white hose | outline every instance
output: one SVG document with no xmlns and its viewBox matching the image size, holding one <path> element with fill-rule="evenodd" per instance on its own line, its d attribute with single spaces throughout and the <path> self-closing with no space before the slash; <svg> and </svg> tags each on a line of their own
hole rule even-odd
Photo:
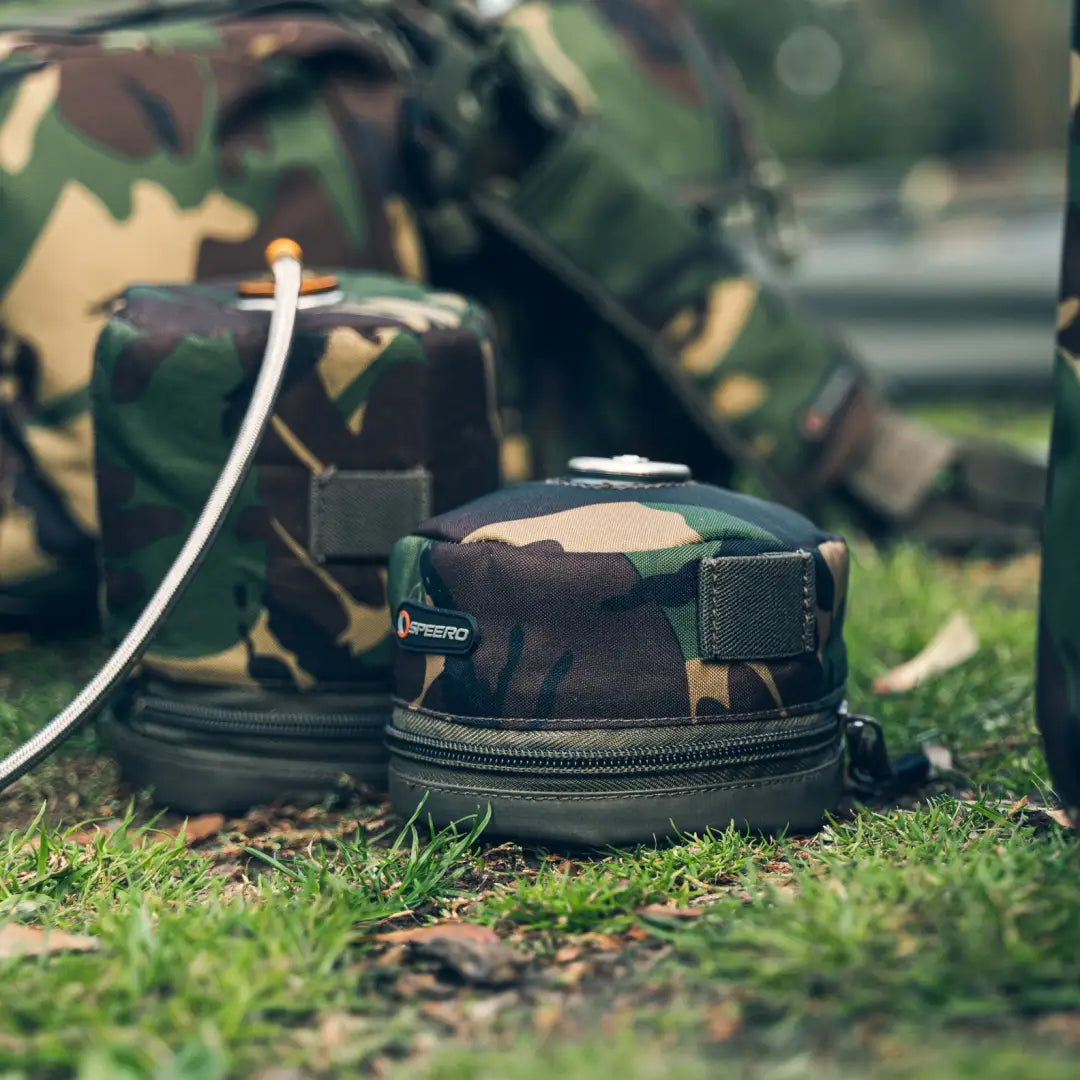
<svg viewBox="0 0 1080 1080">
<path fill-rule="evenodd" d="M 209 551 L 237 497 L 274 412 L 290 352 L 301 284 L 301 260 L 292 254 L 277 254 L 271 265 L 275 285 L 274 302 L 263 361 L 247 411 L 232 450 L 199 517 L 178 556 L 134 625 L 100 670 L 71 703 L 24 744 L 0 761 L 0 791 L 14 782 L 100 710 L 143 655 L 168 614 L 172 611 Z"/>
</svg>

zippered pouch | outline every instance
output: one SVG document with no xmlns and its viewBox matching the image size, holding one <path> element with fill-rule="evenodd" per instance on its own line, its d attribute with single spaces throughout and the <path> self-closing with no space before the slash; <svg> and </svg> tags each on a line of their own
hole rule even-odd
<svg viewBox="0 0 1080 1080">
<path fill-rule="evenodd" d="M 846 657 L 843 624 L 848 578 L 847 543 L 786 508 L 659 471 L 646 478 L 586 472 L 505 489 L 426 522 L 395 546 L 390 562 L 397 643 L 393 719 L 388 731 L 391 795 L 403 813 L 421 803 L 439 820 L 454 820 L 490 804 L 494 831 L 547 842 L 620 843 L 735 823 L 764 831 L 813 829 L 841 800 L 844 771 Z"/>
</svg>

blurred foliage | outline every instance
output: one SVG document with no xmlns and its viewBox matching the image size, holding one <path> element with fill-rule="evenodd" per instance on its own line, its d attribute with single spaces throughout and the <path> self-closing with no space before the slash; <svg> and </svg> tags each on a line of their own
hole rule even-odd
<svg viewBox="0 0 1080 1080">
<path fill-rule="evenodd" d="M 824 0 L 773 0 L 755 5 L 742 0 L 690 0 L 715 43 L 731 54 L 754 97 L 765 137 L 783 159 L 836 163 L 886 159 L 909 161 L 928 154 L 956 158 L 1059 149 L 1065 137 L 1067 115 L 1069 0 Z"/>
</svg>

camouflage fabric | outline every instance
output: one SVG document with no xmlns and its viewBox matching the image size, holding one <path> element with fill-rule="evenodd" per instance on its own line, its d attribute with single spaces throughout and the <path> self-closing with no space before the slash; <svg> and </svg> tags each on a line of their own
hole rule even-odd
<svg viewBox="0 0 1080 1080">
<path fill-rule="evenodd" d="M 4 241 L 0 266 L 0 614 L 64 598 L 74 576 L 93 597 L 93 542 L 99 530 L 92 466 L 92 436 L 87 393 L 94 343 L 106 320 L 103 301 L 135 282 L 177 282 L 261 269 L 264 244 L 283 233 L 297 239 L 312 262 L 423 277 L 422 253 L 398 176 L 402 85 L 396 57 L 375 25 L 301 15 L 230 18 L 170 19 L 95 34 L 27 29 L 0 34 L 0 176 Z"/>
<path fill-rule="evenodd" d="M 643 720 L 669 723 L 721 718 L 774 716 L 837 705 L 847 674 L 843 629 L 848 576 L 847 544 L 785 508 L 697 483 L 599 485 L 563 480 L 510 487 L 432 520 L 396 545 L 391 560 L 390 595 L 394 608 L 406 601 L 470 614 L 476 620 L 480 642 L 470 656 L 422 654 L 398 648 L 395 663 L 395 699 L 400 706 L 449 715 L 465 723 L 514 725 L 576 719 L 583 724 Z M 700 595 L 703 562 L 721 556 L 761 557 L 755 564 L 768 578 L 772 554 L 808 551 L 814 563 L 816 606 L 804 612 L 810 628 L 809 647 L 783 659 L 719 662 L 703 653 Z M 805 602 L 804 590 L 779 598 L 765 586 L 757 603 Z"/>
<path fill-rule="evenodd" d="M 481 101 L 475 131 L 465 133 L 442 101 L 445 82 L 438 58 L 417 79 L 417 97 L 424 108 L 413 141 L 459 154 L 457 184 L 483 228 L 476 247 L 462 255 L 457 232 L 445 243 L 441 230 L 454 208 L 438 198 L 423 208 L 436 279 L 455 282 L 506 318 L 504 338 L 512 369 L 504 383 L 505 401 L 530 452 L 510 475 L 549 475 L 561 469 L 568 453 L 639 453 L 687 459 L 704 479 L 724 480 L 736 461 L 762 476 L 774 496 L 803 507 L 838 481 L 870 444 L 873 415 L 866 375 L 852 353 L 761 281 L 708 217 L 703 220 L 686 191 L 712 189 L 727 209 L 744 194 L 749 162 L 733 123 L 721 123 L 733 94 L 703 57 L 692 55 L 686 10 L 675 0 L 614 0 L 581 4 L 532 0 L 511 10 L 477 53 L 476 65 L 493 55 L 493 85 L 516 86 L 527 104 L 516 110 L 500 104 L 495 91 Z M 573 341 L 556 340 L 565 324 L 575 325 Z M 433 166 L 445 170 L 446 154 L 432 156 Z M 673 420 L 658 424 L 652 414 L 658 408 Z M 687 445 L 648 446 L 664 438 Z M 486 152 L 468 152 L 472 139 Z M 492 132 L 490 114 L 502 121 Z"/>
<path fill-rule="evenodd" d="M 1062 799 L 1075 815 L 1080 809 L 1080 586 L 1080 564 L 1074 547 L 1080 531 L 1080 156 L 1080 2 L 1075 3 L 1073 17 L 1070 158 L 1054 381 L 1054 410 L 1049 477 L 1045 511 L 1038 653 L 1038 716 L 1052 777 Z"/>
<path fill-rule="evenodd" d="M 672 193 L 686 200 L 723 198 L 728 205 L 745 194 L 748 134 L 730 77 L 724 83 L 679 0 L 596 0 L 587 4 L 570 0 L 528 0 L 513 7 L 501 20 L 513 51 L 538 64 L 567 91 L 584 117 L 602 117 L 632 154 L 652 161 L 669 181 Z"/>
<path fill-rule="evenodd" d="M 725 229 L 725 213 L 748 196 L 770 209 L 774 244 L 785 229 L 784 202 L 739 103 L 738 81 L 724 57 L 704 41 L 680 0 L 535 0 L 512 9 L 497 29 L 432 23 L 419 35 L 416 121 L 410 143 L 421 148 L 416 171 L 431 178 L 420 198 L 434 276 L 479 297 L 498 314 L 509 365 L 502 383 L 506 402 L 506 473 L 514 478 L 555 474 L 572 454 L 635 452 L 686 461 L 702 479 L 729 484 L 735 471 L 752 474 L 771 496 L 809 513 L 839 499 L 875 537 L 909 535 L 954 553 L 1016 551 L 1037 545 L 1045 471 L 1002 445 L 969 445 L 941 435 L 887 407 L 874 392 L 863 363 L 848 346 L 764 281 Z M 472 121 L 451 108 L 450 85 L 477 98 Z"/>
<path fill-rule="evenodd" d="M 300 311 L 286 382 L 272 426 L 224 529 L 179 605 L 165 624 L 143 664 L 145 672 L 173 682 L 295 691 L 345 691 L 387 683 L 390 653 L 385 559 L 318 558 L 313 553 L 310 511 L 312 477 L 359 470 L 398 473 L 423 466 L 432 475 L 432 506 L 442 510 L 497 486 L 497 428 L 493 383 L 495 357 L 486 313 L 465 300 L 381 275 L 342 274 L 343 299 L 329 307 Z M 177 554 L 221 469 L 251 394 L 265 344 L 266 313 L 238 310 L 235 290 L 227 284 L 132 288 L 118 302 L 97 347 L 93 395 L 108 631 L 114 639 L 128 631 Z"/>
</svg>

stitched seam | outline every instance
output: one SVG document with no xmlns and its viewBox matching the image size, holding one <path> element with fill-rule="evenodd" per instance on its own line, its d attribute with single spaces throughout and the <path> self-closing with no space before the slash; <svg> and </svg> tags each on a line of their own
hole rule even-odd
<svg viewBox="0 0 1080 1080">
<path fill-rule="evenodd" d="M 700 623 L 699 644 L 702 657 L 712 657 L 715 653 L 714 645 L 715 623 L 715 605 L 709 602 L 714 575 L 715 561 L 711 559 L 702 559 L 699 565 L 699 574 L 698 603 Z"/>
<path fill-rule="evenodd" d="M 804 652 L 814 652 L 814 632 L 816 628 L 816 621 L 813 600 L 811 593 L 811 580 L 815 573 L 814 561 L 811 553 L 805 552 L 804 556 L 803 589 L 804 629 Z"/>
</svg>

